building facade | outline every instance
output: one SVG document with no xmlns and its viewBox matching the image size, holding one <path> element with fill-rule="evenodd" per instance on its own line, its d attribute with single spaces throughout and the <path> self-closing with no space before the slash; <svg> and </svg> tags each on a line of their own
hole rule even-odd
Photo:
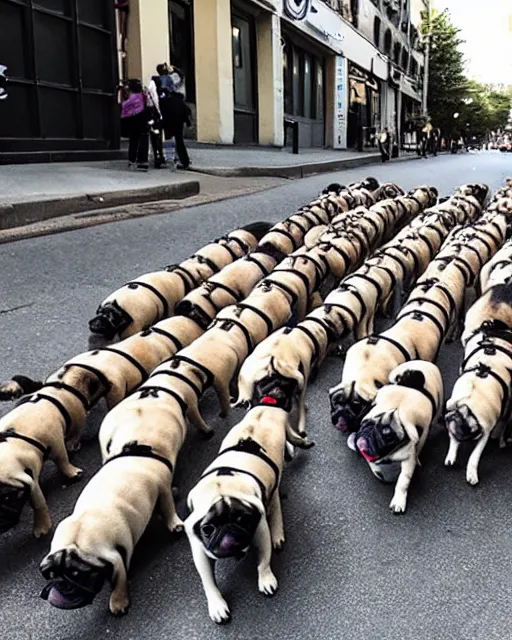
<svg viewBox="0 0 512 640">
<path fill-rule="evenodd" d="M 0 69 L 5 65 L 8 91 L 6 99 L 0 101 L 0 151 L 51 149 L 112 149 L 119 145 L 117 78 L 140 78 L 146 85 L 159 63 L 167 61 L 184 71 L 184 94 L 194 113 L 194 127 L 190 134 L 200 142 L 224 144 L 255 144 L 280 147 L 292 141 L 285 121 L 298 121 L 301 147 L 363 148 L 374 142 L 374 134 L 385 126 L 403 140 L 410 117 L 420 112 L 423 57 L 418 30 L 424 0 L 0 0 L 0 23 L 8 25 L 0 42 Z"/>
<path fill-rule="evenodd" d="M 128 73 L 148 79 L 159 61 L 167 59 L 185 72 L 185 96 L 195 111 L 195 137 L 202 142 L 228 144 L 254 144 L 278 146 L 290 143 L 290 135 L 285 127 L 285 120 L 299 121 L 300 147 L 363 148 L 371 143 L 376 132 L 385 126 L 403 141 L 411 117 L 420 113 L 424 61 L 418 29 L 425 0 L 154 0 L 150 3 L 130 0 L 130 25 L 128 29 Z"/>
</svg>

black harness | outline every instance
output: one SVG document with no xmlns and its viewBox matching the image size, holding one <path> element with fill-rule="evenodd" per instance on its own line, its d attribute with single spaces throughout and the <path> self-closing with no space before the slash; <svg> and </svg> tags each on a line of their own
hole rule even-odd
<svg viewBox="0 0 512 640">
<path fill-rule="evenodd" d="M 184 285 L 184 294 L 187 295 L 192 289 L 196 284 L 196 280 L 194 276 L 184 267 L 178 264 L 165 266 L 164 270 L 171 273 L 175 273 L 182 281 Z"/>
<path fill-rule="evenodd" d="M 261 310 L 246 303 L 238 303 L 235 307 L 241 311 L 246 309 L 255 313 L 258 317 L 264 321 L 266 325 L 268 330 L 268 334 L 271 334 L 274 330 L 273 321 L 264 313 Z"/>
<path fill-rule="evenodd" d="M 40 391 L 39 391 L 34 394 L 21 399 L 17 406 L 27 403 L 31 403 L 35 404 L 41 400 L 46 400 L 54 405 L 58 410 L 62 416 L 65 422 L 65 435 L 72 424 L 72 418 L 65 406 L 56 398 L 52 396 L 46 394 Z"/>
<path fill-rule="evenodd" d="M 247 344 L 247 348 L 249 353 L 254 349 L 254 344 L 250 333 L 246 326 L 241 322 L 235 319 L 219 319 L 214 322 L 214 326 L 217 326 L 221 329 L 225 331 L 230 331 L 233 326 L 238 327 L 242 332 L 245 338 Z"/>
<path fill-rule="evenodd" d="M 138 391 L 139 395 L 139 399 L 154 398 L 158 398 L 158 393 L 161 392 L 171 396 L 179 405 L 184 417 L 185 417 L 187 413 L 188 407 L 182 397 L 176 392 L 174 390 L 163 387 L 156 385 L 149 385 L 143 387 Z"/>
<path fill-rule="evenodd" d="M 271 229 L 269 233 L 277 233 L 282 235 L 286 237 L 290 242 L 294 251 L 296 251 L 298 248 L 297 242 L 291 233 L 283 229 Z"/>
<path fill-rule="evenodd" d="M 437 404 L 432 394 L 423 386 L 420 390 L 416 387 L 410 387 L 407 385 L 402 384 L 398 382 L 395 386 L 401 386 L 405 388 L 409 388 L 418 391 L 424 395 L 428 399 L 432 406 L 432 417 L 436 416 L 438 409 Z"/>
<path fill-rule="evenodd" d="M 148 374 L 144 368 L 134 357 L 129 354 L 119 350 L 113 347 L 103 347 L 96 351 L 105 351 L 113 353 L 123 358 L 129 362 L 133 366 L 137 369 L 141 376 L 141 381 L 145 381 L 148 377 Z M 90 354 L 95 355 L 94 351 Z"/>
<path fill-rule="evenodd" d="M 249 245 L 244 241 L 236 236 L 225 235 L 225 236 L 220 237 L 217 242 L 224 240 L 224 241 L 229 242 L 235 242 L 240 248 L 244 253 L 249 253 L 250 249 Z M 221 245 L 224 246 L 226 245 Z"/>
<path fill-rule="evenodd" d="M 52 382 L 45 382 L 44 387 L 51 387 L 64 390 L 70 393 L 76 397 L 81 403 L 86 411 L 89 411 L 91 408 L 88 398 L 77 389 L 72 386 L 62 382 L 58 381 Z"/>
<path fill-rule="evenodd" d="M 170 360 L 171 363 L 176 362 L 184 362 L 198 369 L 204 373 L 206 377 L 206 388 L 212 385 L 214 381 L 214 376 L 210 370 L 200 363 L 190 358 L 178 354 L 178 355 L 173 356 Z"/>
<path fill-rule="evenodd" d="M 351 268 L 352 262 L 351 258 L 347 254 L 344 250 L 338 247 L 331 241 L 320 242 L 319 245 L 320 247 L 327 246 L 328 250 L 332 250 L 342 257 L 345 267 L 345 271 L 347 271 Z"/>
<path fill-rule="evenodd" d="M 146 337 L 153 333 L 160 335 L 170 340 L 175 346 L 177 351 L 180 351 L 183 347 L 182 343 L 172 334 L 165 331 L 158 327 L 154 326 L 147 329 L 140 334 L 142 337 Z"/>
<path fill-rule="evenodd" d="M 214 274 L 220 271 L 220 267 L 219 267 L 209 258 L 196 253 L 192 255 L 190 259 L 195 259 L 200 264 L 206 264 Z"/>
<path fill-rule="evenodd" d="M 378 300 L 381 300 L 383 296 L 383 291 L 380 283 L 375 280 L 366 274 L 356 273 L 351 276 L 347 279 L 349 280 L 353 278 L 360 278 L 368 282 L 373 285 L 377 292 L 378 296 Z"/>
<path fill-rule="evenodd" d="M 483 351 L 485 356 L 493 356 L 500 352 L 506 355 L 512 360 L 512 351 L 500 345 L 494 344 L 489 338 L 485 338 L 478 342 L 478 346 L 475 347 L 464 359 L 461 365 L 460 371 L 463 373 L 468 362 L 473 356 L 482 351 Z"/>
<path fill-rule="evenodd" d="M 329 313 L 331 308 L 338 308 L 344 311 L 348 314 L 351 319 L 353 323 L 353 328 L 358 324 L 359 320 L 354 311 L 350 307 L 337 303 L 329 303 L 331 302 L 323 304 L 326 313 Z"/>
<path fill-rule="evenodd" d="M 234 473 L 239 473 L 247 475 L 251 477 L 256 481 L 262 492 L 262 496 L 265 503 L 269 502 L 277 487 L 279 482 L 280 472 L 278 466 L 270 457 L 266 455 L 265 451 L 261 445 L 250 437 L 242 439 L 235 445 L 222 450 L 219 454 L 217 459 L 229 452 L 237 452 L 255 456 L 264 461 L 272 470 L 275 476 L 275 484 L 267 497 L 266 493 L 266 489 L 262 481 L 253 473 L 245 470 L 229 466 L 218 467 L 204 473 L 201 477 L 202 479 L 213 473 L 217 473 L 217 475 L 231 475 Z"/>
<path fill-rule="evenodd" d="M 375 335 L 367 337 L 367 344 L 373 345 L 377 344 L 380 339 L 387 342 L 393 346 L 398 350 L 399 350 L 402 355 L 406 361 L 410 361 L 413 359 L 408 352 L 400 343 L 393 339 L 383 335 L 379 334 L 380 335 Z"/>
<path fill-rule="evenodd" d="M 162 375 L 175 378 L 180 380 L 187 384 L 191 388 L 195 394 L 198 400 L 201 398 L 202 392 L 197 385 L 193 382 L 185 375 L 177 371 L 169 370 L 162 370 L 153 373 L 149 378 L 153 378 Z M 141 387 L 141 392 L 148 388 L 157 389 L 160 387 L 151 385 L 150 387 Z M 162 386 L 160 389 L 164 389 Z"/>
<path fill-rule="evenodd" d="M 430 313 L 425 311 L 416 310 L 412 310 L 397 316 L 397 322 L 406 317 L 411 316 L 413 320 L 422 322 L 424 317 L 429 320 L 435 325 L 438 330 L 442 339 L 447 328 L 443 326 L 437 317 Z M 444 310 L 444 311 L 446 315 L 446 310 Z"/>
<path fill-rule="evenodd" d="M 264 291 L 270 291 L 274 287 L 279 289 L 289 296 L 290 300 L 289 302 L 292 309 L 295 307 L 298 301 L 299 297 L 292 289 L 285 284 L 268 278 L 261 281 L 258 286 L 260 288 Z"/>
<path fill-rule="evenodd" d="M 132 281 L 126 284 L 128 289 L 137 289 L 138 287 L 142 287 L 148 290 L 156 296 L 159 300 L 163 307 L 162 314 L 162 318 L 168 317 L 169 313 L 169 306 L 168 302 L 161 292 L 154 286 L 144 282 L 138 281 Z M 159 315 L 157 315 L 157 319 L 161 319 Z"/>
<path fill-rule="evenodd" d="M 43 455 L 43 460 L 46 460 L 48 458 L 50 451 L 50 447 L 45 447 L 42 443 L 32 438 L 15 432 L 13 428 L 6 429 L 7 430 L 0 432 L 0 444 L 7 441 L 9 439 L 18 439 L 23 441 L 29 444 L 39 450 Z"/>
<path fill-rule="evenodd" d="M 260 270 L 264 276 L 270 275 L 269 274 L 271 270 L 268 269 L 257 260 L 254 255 L 249 255 L 244 257 L 244 259 L 257 265 Z"/>
<path fill-rule="evenodd" d="M 503 393 L 503 397 L 502 406 L 500 414 L 500 418 L 501 418 L 508 404 L 510 395 L 509 386 L 500 376 L 487 365 L 483 363 L 478 363 L 478 364 L 465 370 L 463 373 L 464 374 L 472 372 L 476 372 L 477 377 L 481 378 L 485 378 L 489 376 L 493 377 L 500 385 L 502 389 Z"/>
<path fill-rule="evenodd" d="M 402 273 L 402 282 L 403 280 L 404 282 L 407 277 L 407 269 L 403 262 L 396 256 L 390 253 L 388 254 L 385 249 L 380 253 L 379 253 L 378 257 L 388 258 L 392 260 L 397 264 L 400 266 Z M 382 267 L 380 268 L 384 268 L 386 267 Z"/>
<path fill-rule="evenodd" d="M 366 315 L 367 311 L 367 306 L 361 294 L 357 288 L 353 285 L 343 282 L 336 290 L 342 292 L 346 291 L 353 295 L 357 299 L 361 306 L 361 312 L 363 318 Z"/>
<path fill-rule="evenodd" d="M 307 317 L 303 322 L 313 322 L 317 324 L 325 331 L 327 338 L 328 342 L 334 342 L 338 337 L 337 332 L 333 326 L 329 326 L 328 320 L 323 320 L 319 318 L 313 317 Z M 299 328 L 301 325 L 298 325 L 294 328 Z"/>
<path fill-rule="evenodd" d="M 321 348 L 317 338 L 308 328 L 300 324 L 299 324 L 294 328 L 304 333 L 308 337 L 312 344 L 314 349 L 313 358 L 313 363 L 317 363 L 321 350 Z M 323 327 L 326 332 L 328 330 L 324 327 Z"/>
<path fill-rule="evenodd" d="M 450 324 L 450 319 L 451 315 L 445 308 L 442 304 L 425 296 L 415 298 L 407 302 L 406 307 L 410 304 L 417 303 L 420 307 L 423 303 L 430 304 L 439 310 L 442 314 L 445 321 L 447 328 Z M 403 314 L 397 318 L 397 321 L 402 317 L 409 314 Z M 420 310 L 420 314 L 424 312 Z"/>
<path fill-rule="evenodd" d="M 155 453 L 152 449 L 150 445 L 139 444 L 137 441 L 133 441 L 124 445 L 121 452 L 106 460 L 104 464 L 106 464 L 120 458 L 127 457 L 138 457 L 155 459 L 166 465 L 172 475 L 173 474 L 174 468 L 171 462 L 166 458 Z"/>
</svg>

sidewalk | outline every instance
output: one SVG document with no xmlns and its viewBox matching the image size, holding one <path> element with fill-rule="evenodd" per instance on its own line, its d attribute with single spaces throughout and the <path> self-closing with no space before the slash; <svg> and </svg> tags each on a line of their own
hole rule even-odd
<svg viewBox="0 0 512 640">
<path fill-rule="evenodd" d="M 191 171 L 151 170 L 146 173 L 129 170 L 125 160 L 91 162 L 43 163 L 34 164 L 0 165 L 0 230 L 13 228 L 62 216 L 89 211 L 135 204 L 174 201 L 194 196 L 203 191 L 202 185 L 208 176 L 207 188 L 211 188 L 213 180 L 230 180 L 229 191 L 237 191 L 233 183 L 256 180 L 264 177 L 268 179 L 299 178 L 319 173 L 352 168 L 380 162 L 380 154 L 373 152 L 362 152 L 310 149 L 295 155 L 288 150 L 195 145 L 190 144 Z M 398 161 L 416 157 L 411 154 L 402 156 Z M 227 193 L 225 185 L 221 185 L 220 190 Z"/>
</svg>

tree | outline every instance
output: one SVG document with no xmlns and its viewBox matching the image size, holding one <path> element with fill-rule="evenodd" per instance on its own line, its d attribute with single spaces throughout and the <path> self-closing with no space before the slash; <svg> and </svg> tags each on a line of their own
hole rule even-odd
<svg viewBox="0 0 512 640">
<path fill-rule="evenodd" d="M 460 113 L 468 91 L 468 83 L 464 73 L 464 57 L 459 48 L 464 41 L 459 37 L 460 30 L 453 25 L 448 10 L 440 12 L 434 10 L 429 14 L 425 11 L 422 16 L 421 33 L 426 37 L 431 34 L 429 66 L 428 91 L 427 107 L 434 126 L 440 128 L 444 134 L 449 136 L 453 134 L 458 124 L 453 114 Z"/>
</svg>

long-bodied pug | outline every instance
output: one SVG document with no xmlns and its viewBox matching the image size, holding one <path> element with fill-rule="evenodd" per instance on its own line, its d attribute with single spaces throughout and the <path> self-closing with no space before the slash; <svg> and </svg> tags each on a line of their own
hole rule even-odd
<svg viewBox="0 0 512 640">
<path fill-rule="evenodd" d="M 444 395 L 442 376 L 437 366 L 429 362 L 415 360 L 395 367 L 389 377 L 389 383 L 380 388 L 370 409 L 363 419 L 354 440 L 356 449 L 363 455 L 374 475 L 380 480 L 387 483 L 396 482 L 394 494 L 389 507 L 396 514 L 405 513 L 409 486 L 431 426 L 438 418 L 443 409 Z"/>
<path fill-rule="evenodd" d="M 188 318 L 175 317 L 160 323 L 152 329 L 127 339 L 114 347 L 86 353 L 72 359 L 48 378 L 47 383 L 36 383 L 27 378 L 18 377 L 3 387 L 5 396 L 14 397 L 26 392 L 31 393 L 19 405 L 0 420 L 0 533 L 17 525 L 24 505 L 29 501 L 34 511 L 34 535 L 39 538 L 51 529 L 51 518 L 39 483 L 39 479 L 44 462 L 48 458 L 54 462 L 67 481 L 79 480 L 83 471 L 70 463 L 68 453 L 79 448 L 88 411 L 104 396 L 110 409 L 136 388 L 159 363 L 173 355 L 180 348 L 199 336 L 203 331 Z"/>
<path fill-rule="evenodd" d="M 251 251 L 270 229 L 271 225 L 265 222 L 257 222 L 232 232 L 200 249 L 192 256 L 178 265 L 171 265 L 165 270 L 145 274 L 128 283 L 108 296 L 99 306 L 94 318 L 89 321 L 89 329 L 111 341 L 116 335 L 123 339 L 138 332 L 171 315 L 177 302 L 193 288 L 230 263 Z"/>
<path fill-rule="evenodd" d="M 491 260 L 484 265 L 480 272 L 479 285 L 480 295 L 484 294 L 492 287 L 499 284 L 505 284 L 511 279 L 512 273 L 512 240 L 509 240 L 494 256 Z"/>
<path fill-rule="evenodd" d="M 229 431 L 222 443 L 217 457 L 203 473 L 199 481 L 189 494 L 187 503 L 191 513 L 185 521 L 185 528 L 191 548 L 194 562 L 200 577 L 207 600 L 210 619 L 219 624 L 227 622 L 231 619 L 230 610 L 216 583 L 213 564 L 219 559 L 243 557 L 253 544 L 258 551 L 258 590 L 265 595 L 270 596 L 276 592 L 279 583 L 271 568 L 272 549 L 280 550 L 284 543 L 285 537 L 279 490 L 284 462 L 288 416 L 285 411 L 267 405 L 255 407 L 247 413 L 243 420 Z"/>
<path fill-rule="evenodd" d="M 41 563 L 41 572 L 48 582 L 41 595 L 53 606 L 63 609 L 76 609 L 91 603 L 107 581 L 113 585 L 109 606 L 112 615 L 122 615 L 127 612 L 130 601 L 128 591 L 127 574 L 135 546 L 145 530 L 157 505 L 169 531 L 174 533 L 183 530 L 183 524 L 176 513 L 171 486 L 177 456 L 185 438 L 188 420 L 206 435 L 212 435 L 197 411 L 197 398 L 209 382 L 208 375 L 195 366 L 182 362 L 178 373 L 166 364 L 159 367 L 145 385 L 110 412 L 102 423 L 99 437 L 104 465 L 87 485 L 79 498 L 71 515 L 60 523 L 56 530 L 49 553 Z"/>
<path fill-rule="evenodd" d="M 273 333 L 257 347 L 242 365 L 238 379 L 238 397 L 235 406 L 251 407 L 259 404 L 264 396 L 270 397 L 269 403 L 288 412 L 296 412 L 298 416 L 296 429 L 290 424 L 287 434 L 289 436 L 296 431 L 300 436 L 305 437 L 307 412 L 306 403 L 307 386 L 313 369 L 318 368 L 325 357 L 328 345 L 336 336 L 334 324 L 329 320 L 308 316 L 293 328 L 288 327 Z"/>
<path fill-rule="evenodd" d="M 489 320 L 482 326 L 480 331 L 467 340 L 465 358 L 461 367 L 461 373 L 446 404 L 445 424 L 449 435 L 449 449 L 444 462 L 447 467 L 455 464 L 460 443 L 473 440 L 476 444 L 469 458 L 466 469 L 466 481 L 473 486 L 479 483 L 478 467 L 481 456 L 490 437 L 500 438 L 503 447 L 503 435 L 511 414 L 510 392 L 512 381 L 512 330 L 494 320 Z"/>
</svg>

